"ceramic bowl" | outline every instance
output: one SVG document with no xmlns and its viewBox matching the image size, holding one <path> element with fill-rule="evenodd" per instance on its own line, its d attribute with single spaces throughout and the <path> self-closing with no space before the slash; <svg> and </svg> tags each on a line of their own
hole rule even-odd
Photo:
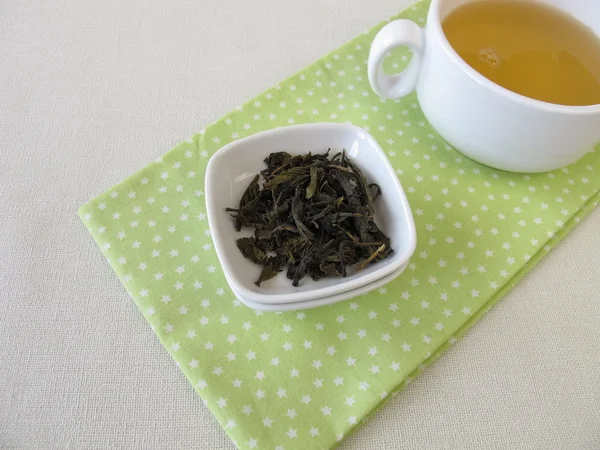
<svg viewBox="0 0 600 450">
<path fill-rule="evenodd" d="M 344 292 L 330 296 L 323 297 L 311 300 L 297 302 L 272 304 L 253 302 L 245 299 L 233 291 L 241 302 L 248 307 L 254 310 L 265 312 L 286 312 L 309 309 L 332 304 L 347 300 L 364 295 L 389 283 L 401 274 L 405 270 L 405 265 L 403 267 L 389 275 L 381 278 L 373 282 L 353 290 Z"/>
<path fill-rule="evenodd" d="M 331 123 L 313 123 L 279 128 L 257 134 L 232 142 L 216 152 L 209 162 L 206 173 L 205 190 L 208 220 L 216 252 L 231 288 L 247 301 L 268 304 L 290 303 L 311 300 L 335 295 L 358 288 L 390 275 L 406 265 L 416 246 L 416 231 L 410 207 L 398 178 L 382 149 L 371 135 L 361 128 L 349 124 Z M 236 245 L 237 238 L 252 235 L 253 231 L 249 229 L 236 232 L 232 217 L 225 211 L 225 207 L 236 207 L 243 193 L 255 175 L 265 168 L 264 159 L 272 152 L 285 151 L 293 155 L 325 152 L 329 148 L 340 151 L 344 148 L 347 155 L 363 172 L 370 182 L 376 182 L 382 189 L 382 195 L 374 204 L 376 224 L 390 237 L 394 252 L 386 259 L 344 278 L 325 279 L 314 282 L 309 276 L 302 279 L 298 287 L 294 287 L 283 273 L 257 287 L 254 283 L 260 274 L 261 267 L 243 257 Z"/>
</svg>

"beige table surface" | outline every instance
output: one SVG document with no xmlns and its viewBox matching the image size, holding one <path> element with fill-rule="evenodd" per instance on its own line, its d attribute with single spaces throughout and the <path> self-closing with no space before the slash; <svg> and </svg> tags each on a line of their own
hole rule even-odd
<svg viewBox="0 0 600 450">
<path fill-rule="evenodd" d="M 127 0 L 1 0 L 0 5 L 0 448 L 230 449 L 234 447 L 152 333 L 75 214 L 78 206 L 144 165 L 229 110 L 409 4 L 411 0 Z M 497 307 L 425 373 L 340 446 L 344 449 L 504 449 L 509 448 L 600 449 L 600 211 L 596 211 Z"/>
</svg>

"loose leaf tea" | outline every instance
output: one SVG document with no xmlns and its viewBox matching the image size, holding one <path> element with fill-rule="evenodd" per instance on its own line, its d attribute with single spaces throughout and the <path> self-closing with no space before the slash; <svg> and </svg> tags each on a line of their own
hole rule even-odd
<svg viewBox="0 0 600 450">
<path fill-rule="evenodd" d="M 237 209 L 227 208 L 235 220 L 235 227 L 238 232 L 244 227 L 255 228 L 254 236 L 237 239 L 237 245 L 244 257 L 264 267 L 255 285 L 259 286 L 264 281 L 271 279 L 284 270 L 294 286 L 298 286 L 301 279 L 308 275 L 314 280 L 329 277 L 346 277 L 353 266 L 357 271 L 388 257 L 392 250 L 390 240 L 374 222 L 373 202 L 381 195 L 381 188 L 375 183 L 369 184 L 360 169 L 342 151 L 329 159 L 330 149 L 324 154 L 310 154 L 295 156 L 282 152 L 272 153 L 264 161 L 267 168 L 254 178 L 242 196 Z"/>
</svg>

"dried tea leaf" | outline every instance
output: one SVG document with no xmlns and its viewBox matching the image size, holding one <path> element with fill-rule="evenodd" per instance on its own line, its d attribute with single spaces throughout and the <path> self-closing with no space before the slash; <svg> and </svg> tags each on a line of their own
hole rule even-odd
<svg viewBox="0 0 600 450">
<path fill-rule="evenodd" d="M 309 172 L 306 168 L 296 167 L 285 171 L 275 176 L 269 181 L 265 184 L 264 189 L 271 189 L 283 183 L 290 183 L 295 184 L 299 182 L 303 181 L 304 178 L 308 176 Z"/>
<path fill-rule="evenodd" d="M 260 287 L 261 283 L 275 277 L 278 273 L 279 272 L 275 271 L 271 265 L 264 265 L 261 273 L 259 277 L 255 283 L 256 286 Z"/>
<path fill-rule="evenodd" d="M 240 250 L 245 257 L 256 263 L 261 264 L 267 260 L 267 256 L 265 252 L 258 247 L 256 239 L 252 237 L 246 238 L 241 238 L 237 240 L 237 245 Z"/>
<path fill-rule="evenodd" d="M 297 189 L 296 194 L 292 202 L 292 216 L 298 230 L 298 231 L 303 239 L 311 241 L 314 239 L 314 235 L 308 227 L 302 222 L 303 216 L 303 212 L 302 191 L 299 189 Z"/>
<path fill-rule="evenodd" d="M 381 195 L 381 188 L 375 183 L 369 184 L 360 169 L 342 151 L 329 158 L 329 150 L 324 154 L 309 154 L 293 156 L 285 152 L 272 153 L 264 161 L 267 167 L 259 174 L 264 180 L 261 188 L 258 175 L 252 181 L 242 196 L 238 209 L 227 208 L 235 220 L 235 228 L 250 227 L 255 229 L 253 237 L 238 239 L 237 245 L 243 255 L 252 261 L 263 266 L 257 285 L 272 278 L 284 270 L 294 286 L 298 286 L 301 280 L 308 275 L 314 280 L 330 277 L 344 277 L 352 270 L 360 270 L 369 265 L 388 257 L 392 250 L 389 238 L 374 223 L 372 202 Z"/>
<path fill-rule="evenodd" d="M 358 271 L 363 269 L 376 258 L 379 254 L 385 250 L 386 246 L 385 242 L 368 258 L 360 263 L 357 267 Z"/>
<path fill-rule="evenodd" d="M 310 169 L 310 182 L 306 189 L 306 194 L 305 198 L 307 199 L 311 199 L 317 191 L 318 185 L 319 174 L 319 170 L 316 166 L 312 166 Z"/>
</svg>

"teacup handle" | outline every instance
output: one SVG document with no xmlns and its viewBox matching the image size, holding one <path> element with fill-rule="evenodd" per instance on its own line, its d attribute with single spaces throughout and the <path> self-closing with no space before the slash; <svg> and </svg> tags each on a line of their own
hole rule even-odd
<svg viewBox="0 0 600 450">
<path fill-rule="evenodd" d="M 415 89 L 419 71 L 421 59 L 424 48 L 423 30 L 414 22 L 404 19 L 400 19 L 385 25 L 376 35 L 371 45 L 368 62 L 368 76 L 371 87 L 381 98 L 394 99 L 399 98 L 409 94 Z M 383 60 L 390 51 L 401 46 L 408 46 L 413 52 L 412 59 L 404 71 L 395 75 L 386 75 L 383 71 Z"/>
</svg>

